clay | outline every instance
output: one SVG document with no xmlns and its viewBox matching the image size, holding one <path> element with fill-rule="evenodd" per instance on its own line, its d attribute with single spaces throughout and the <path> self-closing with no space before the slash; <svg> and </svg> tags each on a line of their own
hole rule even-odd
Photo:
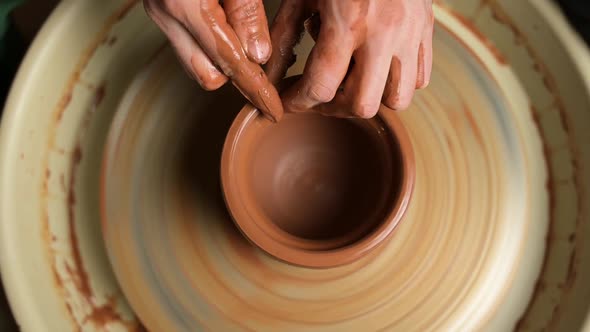
<svg viewBox="0 0 590 332">
<path fill-rule="evenodd" d="M 417 89 L 423 86 L 424 84 L 425 79 L 424 64 L 424 50 L 423 43 L 420 43 L 419 49 L 418 52 L 418 65 L 416 83 L 416 87 Z"/>
<path fill-rule="evenodd" d="M 283 111 L 281 101 L 275 88 L 267 78 L 261 67 L 247 57 L 238 40 L 234 33 L 227 24 L 220 24 L 221 18 L 217 17 L 212 14 L 205 8 L 201 8 L 200 17 L 204 24 L 204 33 L 209 35 L 211 39 L 210 43 L 204 43 L 201 45 L 207 53 L 212 59 L 221 69 L 223 73 L 231 79 L 233 84 L 253 103 L 259 107 L 262 112 L 275 122 L 281 119 Z"/>
<path fill-rule="evenodd" d="M 108 41 L 108 46 L 113 46 L 116 41 L 117 41 L 117 37 L 115 36 L 111 37 Z"/>
<path fill-rule="evenodd" d="M 222 155 L 221 172 L 224 195 L 227 207 L 237 226 L 250 241 L 274 257 L 296 265 L 318 268 L 337 266 L 354 262 L 387 241 L 403 214 L 413 186 L 413 161 L 411 145 L 401 124 L 390 110 L 383 108 L 389 114 L 368 120 L 358 119 L 337 119 L 314 113 L 287 113 L 279 124 L 272 125 L 257 113 L 249 104 L 239 113 L 228 134 Z"/>
<path fill-rule="evenodd" d="M 402 65 L 400 60 L 397 56 L 393 58 L 391 64 L 391 68 L 386 85 L 384 98 L 388 105 L 391 104 L 396 104 L 400 97 L 402 73 Z"/>
<path fill-rule="evenodd" d="M 173 6 L 162 0 L 145 0 L 144 5 L 147 13 L 167 36 L 181 63 L 191 77 L 207 90 L 216 90 L 225 84 L 229 79 L 240 92 L 272 121 L 276 122 L 281 118 L 283 111 L 281 101 L 275 88 L 268 79 L 260 65 L 266 61 L 270 55 L 270 44 L 265 13 L 261 3 L 239 0 L 229 0 L 222 4 L 217 1 L 197 1 L 179 2 Z"/>
<path fill-rule="evenodd" d="M 484 35 L 480 29 L 470 20 L 464 16 L 460 14 L 453 11 L 449 10 L 449 12 L 466 27 L 481 41 L 482 41 L 494 56 L 498 62 L 504 65 L 508 65 L 508 61 L 504 55 L 488 37 Z"/>
<path fill-rule="evenodd" d="M 49 192 L 45 190 L 40 212 L 43 217 L 42 226 L 46 235 L 45 244 L 51 264 L 52 278 L 54 283 L 64 294 L 64 304 L 69 317 L 75 322 L 81 323 L 85 321 L 99 328 L 120 323 L 131 331 L 141 331 L 145 330 L 140 322 L 136 319 L 128 320 L 119 315 L 120 305 L 108 303 L 100 305 L 95 302 L 99 294 L 91 288 L 91 279 L 83 261 L 80 242 L 78 238 L 76 224 L 81 221 L 75 217 L 76 197 L 76 175 L 83 156 L 81 143 L 77 142 L 71 154 L 70 173 L 67 185 L 64 174 L 60 174 L 60 184 L 66 194 L 67 216 L 67 236 L 71 251 L 72 262 L 66 266 L 63 273 L 57 258 L 59 254 L 51 242 L 55 242 L 56 237 L 50 228 L 50 223 L 48 205 L 50 198 Z M 58 145 L 55 139 L 55 134 L 62 123 L 62 119 L 67 112 L 76 86 L 82 83 L 81 74 L 87 67 L 92 57 L 98 49 L 107 39 L 111 28 L 119 21 L 126 17 L 129 12 L 136 6 L 136 1 L 130 0 L 122 4 L 120 8 L 105 21 L 105 28 L 95 39 L 90 41 L 88 48 L 83 52 L 76 66 L 63 91 L 60 99 L 52 112 L 54 120 L 50 125 L 51 137 L 47 142 L 43 164 L 44 168 L 49 171 L 49 162 L 51 153 L 65 154 L 64 150 Z M 89 112 L 93 112 L 99 107 L 105 96 L 106 89 L 104 83 L 96 90 Z M 77 316 L 76 309 L 82 302 L 89 305 L 89 311 L 82 317 Z M 45 176 L 42 186 L 47 189 L 49 178 Z M 75 292 L 67 292 L 72 282 Z M 88 125 L 89 120 L 87 117 L 83 122 Z M 75 298 L 76 292 L 80 296 Z M 85 132 L 86 128 L 81 131 Z M 85 116 L 89 116 L 88 112 Z"/>
<path fill-rule="evenodd" d="M 316 114 L 287 114 L 282 122 L 273 127 L 265 127 L 256 139 L 258 143 L 252 142 L 254 148 L 250 165 L 243 165 L 250 167 L 249 184 L 243 184 L 251 187 L 254 200 L 260 204 L 266 216 L 282 229 L 292 235 L 313 240 L 323 240 L 344 236 L 367 223 L 374 224 L 380 221 L 381 215 L 370 216 L 376 211 L 382 210 L 380 203 L 389 194 L 392 178 L 399 183 L 401 167 L 398 160 L 392 161 L 386 150 L 380 148 L 379 138 L 369 132 L 370 128 L 366 128 L 358 121 L 339 119 L 332 119 Z"/>
</svg>

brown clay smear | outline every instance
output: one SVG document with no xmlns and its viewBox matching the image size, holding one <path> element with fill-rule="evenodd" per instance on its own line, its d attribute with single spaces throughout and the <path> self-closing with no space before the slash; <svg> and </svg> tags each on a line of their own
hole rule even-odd
<svg viewBox="0 0 590 332">
<path fill-rule="evenodd" d="M 398 56 L 394 56 L 392 60 L 391 65 L 392 70 L 390 72 L 390 76 L 388 79 L 387 84 L 386 91 L 393 95 L 385 96 L 390 100 L 391 104 L 396 104 L 400 97 L 401 89 L 401 83 L 402 78 L 401 75 L 402 69 L 402 65 Z"/>
<path fill-rule="evenodd" d="M 490 51 L 494 56 L 499 63 L 504 65 L 508 65 L 508 61 L 504 55 L 488 37 L 486 37 L 478 27 L 476 27 L 473 21 L 458 13 L 448 8 L 448 12 L 454 16 L 457 19 L 477 37 Z"/>
<path fill-rule="evenodd" d="M 417 73 L 416 84 L 416 88 L 421 88 L 424 84 L 425 76 L 424 78 L 425 73 L 424 64 L 424 54 L 423 43 L 420 43 L 418 54 L 418 64 Z"/>
<path fill-rule="evenodd" d="M 141 330 L 141 324 L 137 321 L 126 321 L 118 315 L 116 305 L 110 302 L 101 305 L 95 305 L 92 300 L 94 295 L 89 283 L 88 276 L 82 262 L 77 239 L 73 208 L 75 201 L 74 185 L 76 176 L 75 172 L 82 156 L 78 144 L 72 153 L 72 172 L 70 176 L 68 192 L 68 227 L 69 243 L 71 247 L 74 264 L 66 266 L 66 276 L 58 271 L 56 254 L 52 244 L 55 240 L 55 236 L 50 229 L 50 225 L 47 201 L 49 194 L 46 190 L 42 190 L 44 196 L 41 201 L 40 211 L 43 216 L 43 235 L 47 249 L 48 258 L 52 265 L 52 273 L 55 284 L 64 297 L 64 304 L 76 331 L 80 331 L 82 326 L 86 322 L 91 323 L 100 328 L 112 323 L 118 322 L 133 330 Z M 72 98 L 73 91 L 77 84 L 81 83 L 81 74 L 100 45 L 107 43 L 112 26 L 125 17 L 137 4 L 137 0 L 128 0 L 112 16 L 107 19 L 104 27 L 95 40 L 91 41 L 86 51 L 82 54 L 76 67 L 65 87 L 61 98 L 53 111 L 54 120 L 50 126 L 44 164 L 49 173 L 49 154 L 53 152 L 63 154 L 63 150 L 56 146 L 55 139 L 58 126 Z M 65 287 L 65 282 L 73 282 L 78 292 L 85 297 L 86 303 L 91 307 L 91 311 L 80 322 L 73 312 L 77 305 L 72 302 L 77 301 Z M 95 91 L 94 108 L 102 101 L 105 92 L 103 84 Z M 49 177 L 44 177 L 41 188 L 47 188 Z M 114 44 L 116 37 L 110 37 Z M 61 173 L 60 180 L 65 176 Z"/>
<path fill-rule="evenodd" d="M 551 94 L 562 125 L 566 132 L 572 120 L 568 115 L 556 82 L 547 65 L 543 62 L 542 58 L 513 20 L 499 4 L 489 0 L 481 0 L 477 15 L 487 6 L 491 11 L 492 18 L 512 31 L 514 38 L 514 44 L 523 45 L 529 56 L 534 62 L 534 68 L 542 75 L 547 91 Z M 537 302 L 541 302 L 553 293 L 555 288 L 555 282 L 550 282 L 541 277 L 536 284 L 538 289 L 549 289 L 545 292 L 535 293 L 523 317 L 529 316 L 536 310 L 535 306 Z M 577 272 L 580 252 L 578 247 L 574 247 L 568 259 L 569 263 L 563 283 L 556 286 L 561 290 L 571 288 Z M 583 226 L 583 220 L 587 219 L 588 210 L 580 203 L 584 200 L 578 197 L 577 202 L 578 208 L 576 222 L 576 229 L 580 230 Z M 580 156 L 577 152 L 580 148 L 572 138 L 568 135 L 567 147 L 572 153 L 571 165 L 578 165 Z M 549 328 L 554 328 L 559 322 L 563 310 L 556 302 L 548 322 Z M 578 193 L 585 193 L 582 183 L 582 172 L 574 166 L 572 180 Z M 549 234 L 547 241 L 548 247 L 547 252 L 551 251 L 555 245 L 552 241 L 552 236 L 555 232 L 555 215 L 552 213 Z M 555 266 L 548 266 L 548 258 L 547 256 L 542 268 L 542 277 Z M 518 329 L 525 328 L 529 323 L 524 317 L 517 325 Z M 548 182 L 548 188 L 553 188 L 556 182 Z M 554 192 L 550 190 L 550 197 L 555 196 Z M 545 155 L 549 157 L 553 151 Z M 541 136 L 546 134 L 541 130 Z M 538 123 L 537 128 L 542 128 Z M 537 119 L 537 113 L 533 113 Z M 550 159 L 546 159 L 548 164 Z"/>
<path fill-rule="evenodd" d="M 248 58 L 243 49 L 233 30 L 229 29 L 229 25 L 220 24 L 222 18 L 216 17 L 206 8 L 201 8 L 200 15 L 201 22 L 204 22 L 204 29 L 211 39 L 210 41 L 201 45 L 206 51 L 212 59 L 220 68 L 223 73 L 231 79 L 233 84 L 253 103 L 266 115 L 274 122 L 279 121 L 282 116 L 283 112 L 282 104 L 278 93 L 259 65 Z"/>
</svg>

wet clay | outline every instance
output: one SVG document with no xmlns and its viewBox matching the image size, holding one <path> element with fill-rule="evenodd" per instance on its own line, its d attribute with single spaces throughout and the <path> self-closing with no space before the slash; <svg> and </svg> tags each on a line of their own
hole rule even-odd
<svg viewBox="0 0 590 332">
<path fill-rule="evenodd" d="M 220 68 L 223 73 L 231 79 L 234 85 L 239 90 L 268 117 L 274 122 L 278 121 L 282 117 L 283 109 L 278 93 L 259 65 L 249 59 L 245 53 L 235 33 L 228 24 L 221 24 L 225 21 L 225 17 L 220 17 L 220 12 L 213 10 L 207 6 L 201 6 L 199 21 L 205 24 L 200 27 L 211 42 L 202 43 L 201 45 L 212 59 Z"/>
<path fill-rule="evenodd" d="M 423 86 L 424 84 L 425 77 L 424 68 L 424 50 L 423 43 L 420 43 L 420 44 L 418 52 L 418 67 L 417 72 L 416 87 L 417 89 Z"/>
<path fill-rule="evenodd" d="M 268 218 L 285 231 L 295 236 L 316 240 L 322 240 L 344 236 L 367 223 L 374 225 L 383 218 L 383 212 L 375 214 L 375 211 L 383 211 L 384 197 L 388 197 L 393 177 L 394 185 L 399 184 L 402 174 L 398 159 L 393 161 L 390 154 L 380 145 L 379 138 L 370 132 L 371 127 L 363 126 L 363 122 L 344 119 L 333 119 L 315 114 L 287 114 L 279 124 L 264 129 L 253 143 L 256 147 L 249 165 L 251 186 L 254 198 L 261 206 Z"/>
<path fill-rule="evenodd" d="M 222 186 L 226 205 L 236 225 L 249 240 L 271 256 L 296 265 L 314 268 L 326 268 L 352 263 L 385 243 L 404 214 L 414 184 L 414 165 L 411 143 L 401 123 L 391 111 L 383 107 L 378 116 L 371 119 L 340 119 L 315 113 L 286 113 L 280 123 L 272 124 L 258 113 L 254 107 L 247 105 L 237 116 L 228 133 L 222 154 L 221 169 Z M 280 87 L 284 89 L 296 83 L 296 78 L 282 81 Z"/>
<path fill-rule="evenodd" d="M 401 89 L 402 65 L 400 59 L 396 56 L 394 56 L 391 63 L 391 68 L 386 85 L 385 89 L 386 93 L 384 97 L 388 104 L 396 104 L 399 100 Z"/>
</svg>

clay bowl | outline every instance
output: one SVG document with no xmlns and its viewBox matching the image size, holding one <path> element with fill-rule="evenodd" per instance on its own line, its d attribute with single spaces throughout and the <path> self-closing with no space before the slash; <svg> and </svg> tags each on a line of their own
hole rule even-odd
<svg viewBox="0 0 590 332">
<path fill-rule="evenodd" d="M 222 154 L 221 177 L 226 204 L 237 226 L 250 241 L 269 254 L 288 263 L 312 268 L 328 268 L 353 262 L 375 249 L 390 238 L 405 212 L 411 195 L 414 181 L 414 164 L 411 143 L 403 125 L 391 110 L 383 106 L 376 117 L 370 120 L 333 118 L 311 113 L 288 113 L 280 123 L 273 124 L 258 112 L 252 105 L 248 104 L 239 113 L 229 131 Z"/>
</svg>

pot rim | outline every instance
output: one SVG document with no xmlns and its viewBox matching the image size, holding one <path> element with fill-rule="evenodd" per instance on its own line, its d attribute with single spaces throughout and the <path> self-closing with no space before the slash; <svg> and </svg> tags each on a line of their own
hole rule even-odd
<svg viewBox="0 0 590 332">
<path fill-rule="evenodd" d="M 306 240 L 288 233 L 277 226 L 270 220 L 259 222 L 249 212 L 253 207 L 245 203 L 235 186 L 235 157 L 241 136 L 246 127 L 258 116 L 263 116 L 253 105 L 247 104 L 237 115 L 228 132 L 223 148 L 221 163 L 221 183 L 224 199 L 229 212 L 238 229 L 249 241 L 268 254 L 282 261 L 299 266 L 313 268 L 327 268 L 340 266 L 352 263 L 363 257 L 389 240 L 393 234 L 395 229 L 403 218 L 412 196 L 415 178 L 415 163 L 411 140 L 399 117 L 391 110 L 382 105 L 376 117 L 385 127 L 389 133 L 388 141 L 395 143 L 399 151 L 402 177 L 399 185 L 397 194 L 393 196 L 393 201 L 384 208 L 385 216 L 362 237 L 346 245 L 323 251 L 319 246 L 331 240 L 322 241 Z M 297 246 L 297 242 L 306 242 L 306 247 Z M 258 206 L 254 210 L 261 210 Z"/>
</svg>

